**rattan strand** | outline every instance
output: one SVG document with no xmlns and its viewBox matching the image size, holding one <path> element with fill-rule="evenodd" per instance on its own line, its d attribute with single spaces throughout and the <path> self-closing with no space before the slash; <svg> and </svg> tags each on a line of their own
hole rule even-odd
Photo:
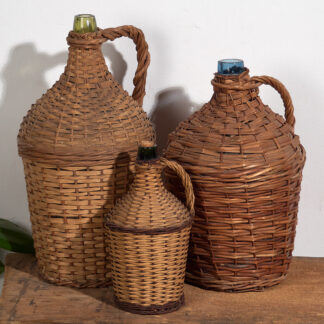
<svg viewBox="0 0 324 324">
<path fill-rule="evenodd" d="M 305 151 L 293 131 L 294 119 L 292 102 L 288 92 L 278 80 L 266 76 L 250 78 L 247 70 L 239 76 L 221 76 L 217 74 L 212 82 L 215 92 L 211 100 L 187 120 L 181 123 L 169 137 L 169 141 L 165 156 L 179 162 L 189 174 L 193 183 L 196 199 L 195 209 L 196 213 L 193 224 L 189 250 L 187 273 L 187 281 L 203 288 L 230 291 L 246 291 L 259 290 L 279 283 L 287 274 L 293 249 L 302 172 L 305 160 Z M 287 120 L 276 114 L 268 107 L 264 105 L 258 95 L 260 84 L 270 84 L 279 92 L 284 101 Z M 175 193 L 179 193 L 179 186 L 173 174 L 167 174 L 168 182 L 166 187 Z"/>
<path fill-rule="evenodd" d="M 67 39 L 70 46 L 68 61 L 64 72 L 59 79 L 32 107 L 22 122 L 18 138 L 19 153 L 23 157 L 33 234 L 39 268 L 44 278 L 53 283 L 78 287 L 95 287 L 109 284 L 110 276 L 110 263 L 106 252 L 107 244 L 104 228 L 104 215 L 127 190 L 132 177 L 138 144 L 143 140 L 154 140 L 154 132 L 146 114 L 140 106 L 145 92 L 145 80 L 149 59 L 148 49 L 142 32 L 131 25 L 114 29 L 100 30 L 96 33 L 78 34 L 71 31 Z M 99 45 L 108 39 L 115 39 L 116 35 L 132 37 L 137 46 L 139 64 L 134 81 L 134 98 L 130 97 L 115 80 L 107 68 Z"/>
<path fill-rule="evenodd" d="M 114 291 L 119 306 L 127 311 L 145 314 L 153 314 L 170 312 L 175 310 L 183 304 L 183 296 L 185 272 L 190 231 L 193 212 L 194 199 L 192 185 L 188 176 L 184 171 L 182 167 L 171 161 L 164 160 L 152 163 L 146 162 L 136 163 L 136 175 L 133 183 L 128 193 L 116 203 L 115 207 L 107 214 L 107 229 L 109 240 L 110 253 L 112 260 L 112 276 Z M 169 167 L 181 178 L 187 197 L 187 203 L 188 209 L 172 194 L 165 189 L 162 181 L 161 172 L 163 167 Z"/>
</svg>

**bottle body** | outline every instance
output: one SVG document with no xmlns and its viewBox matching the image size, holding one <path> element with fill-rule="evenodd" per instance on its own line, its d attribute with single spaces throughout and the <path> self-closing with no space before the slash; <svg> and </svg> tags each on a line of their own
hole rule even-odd
<svg viewBox="0 0 324 324">
<path fill-rule="evenodd" d="M 186 280 L 203 288 L 227 291 L 249 291 L 260 290 L 278 283 L 286 276 L 292 254 L 296 225 L 300 186 L 305 158 L 305 152 L 293 130 L 293 126 L 264 105 L 258 95 L 261 77 L 250 78 L 247 69 L 242 73 L 215 74 L 213 82 L 215 92 L 210 101 L 186 121 L 180 123 L 176 131 L 171 134 L 165 156 L 182 164 L 191 177 L 196 195 L 196 214 L 193 224 L 190 242 Z M 167 174 L 167 188 L 175 194 L 178 190 L 178 183 L 171 174 Z M 283 98 L 289 98 L 278 81 L 269 80 L 284 94 Z"/>
<path fill-rule="evenodd" d="M 108 213 L 106 226 L 110 244 L 110 253 L 112 260 L 112 276 L 115 299 L 118 306 L 127 311 L 142 314 L 160 314 L 177 310 L 184 303 L 184 282 L 190 231 L 191 227 L 191 217 L 187 208 L 173 195 L 165 189 L 161 175 L 163 164 L 156 156 L 156 147 L 144 148 L 140 146 L 136 167 L 135 179 L 127 194 L 117 202 L 114 208 Z M 187 175 L 187 186 L 192 185 Z"/>
<path fill-rule="evenodd" d="M 138 144 L 143 140 L 153 140 L 154 132 L 146 114 L 136 101 L 121 87 L 108 70 L 101 49 L 101 44 L 107 40 L 100 31 L 83 33 L 70 32 L 68 37 L 69 49 L 68 61 L 64 71 L 60 78 L 31 108 L 21 125 L 18 137 L 19 153 L 23 158 L 32 227 L 38 265 L 42 276 L 51 283 L 76 287 L 101 287 L 111 284 L 109 255 L 107 253 L 108 242 L 104 231 L 104 215 L 126 191 L 133 178 L 134 168 Z"/>
</svg>

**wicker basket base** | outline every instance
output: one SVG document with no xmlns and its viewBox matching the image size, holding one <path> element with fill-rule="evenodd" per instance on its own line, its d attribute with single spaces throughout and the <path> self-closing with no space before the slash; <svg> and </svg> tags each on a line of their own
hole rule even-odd
<svg viewBox="0 0 324 324">
<path fill-rule="evenodd" d="M 152 315 L 169 313 L 178 310 L 184 303 L 184 295 L 182 295 L 178 301 L 169 302 L 165 304 L 161 305 L 156 305 L 144 306 L 137 304 L 119 301 L 117 297 L 115 295 L 115 302 L 116 304 L 119 308 L 128 312 L 145 315 Z"/>
<path fill-rule="evenodd" d="M 287 277 L 287 273 L 283 275 L 279 276 L 273 276 L 268 279 L 260 279 L 248 281 L 243 281 L 233 282 L 221 280 L 216 280 L 212 277 L 204 277 L 206 278 L 196 276 L 190 273 L 186 273 L 186 277 L 185 281 L 190 284 L 204 289 L 217 291 L 232 292 L 238 292 L 236 293 L 245 292 L 253 292 L 262 291 L 266 288 L 271 287 L 277 285 Z"/>
<path fill-rule="evenodd" d="M 65 286 L 75 288 L 102 288 L 109 287 L 112 285 L 112 281 L 110 275 L 110 273 L 106 280 L 84 280 L 82 283 L 82 280 L 62 280 L 57 277 L 53 277 L 42 271 L 41 270 L 38 265 L 38 268 L 37 266 L 39 277 L 43 279 L 45 281 L 51 284 L 53 284 L 59 286 Z"/>
</svg>

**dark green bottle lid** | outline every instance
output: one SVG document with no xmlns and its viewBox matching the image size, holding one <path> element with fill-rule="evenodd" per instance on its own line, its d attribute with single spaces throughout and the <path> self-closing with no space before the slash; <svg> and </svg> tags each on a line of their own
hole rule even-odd
<svg viewBox="0 0 324 324">
<path fill-rule="evenodd" d="M 157 159 L 158 155 L 157 154 L 157 145 L 150 141 L 142 141 L 139 147 L 138 146 L 138 151 L 137 160 L 140 161 L 148 161 Z"/>
</svg>

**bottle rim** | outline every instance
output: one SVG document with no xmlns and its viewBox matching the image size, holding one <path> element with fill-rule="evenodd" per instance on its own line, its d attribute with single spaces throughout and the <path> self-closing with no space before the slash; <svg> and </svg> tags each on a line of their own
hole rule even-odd
<svg viewBox="0 0 324 324">
<path fill-rule="evenodd" d="M 232 64 L 237 63 L 244 63 L 242 59 L 231 58 L 229 59 L 224 59 L 217 61 L 220 63 L 234 63 Z"/>
<path fill-rule="evenodd" d="M 80 18 L 94 18 L 95 16 L 91 14 L 77 14 L 79 15 L 75 15 L 75 17 Z"/>
</svg>

